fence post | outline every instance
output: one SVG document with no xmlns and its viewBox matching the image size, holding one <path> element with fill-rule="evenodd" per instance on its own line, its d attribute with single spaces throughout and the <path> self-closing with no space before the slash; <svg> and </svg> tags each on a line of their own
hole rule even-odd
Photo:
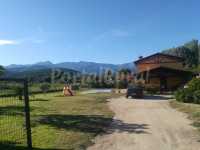
<svg viewBox="0 0 200 150">
<path fill-rule="evenodd" d="M 32 141 L 31 132 L 30 117 L 30 113 L 29 98 L 28 86 L 28 82 L 25 78 L 24 83 L 24 94 L 25 110 L 25 114 L 26 124 L 27 140 L 28 150 L 32 150 Z"/>
</svg>

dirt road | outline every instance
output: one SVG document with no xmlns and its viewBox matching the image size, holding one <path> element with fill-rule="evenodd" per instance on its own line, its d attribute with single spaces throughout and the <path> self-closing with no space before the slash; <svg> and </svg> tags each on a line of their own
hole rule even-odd
<svg viewBox="0 0 200 150">
<path fill-rule="evenodd" d="M 196 129 L 191 126 L 191 121 L 187 119 L 186 115 L 173 109 L 169 105 L 168 100 L 164 97 L 156 96 L 158 97 L 148 97 L 142 100 L 136 100 L 123 98 L 111 99 L 109 103 L 110 108 L 114 111 L 116 115 L 112 124 L 108 129 L 108 133 L 102 136 L 97 137 L 94 142 L 95 144 L 87 149 L 90 150 L 200 150 L 200 139 L 197 133 Z"/>
</svg>

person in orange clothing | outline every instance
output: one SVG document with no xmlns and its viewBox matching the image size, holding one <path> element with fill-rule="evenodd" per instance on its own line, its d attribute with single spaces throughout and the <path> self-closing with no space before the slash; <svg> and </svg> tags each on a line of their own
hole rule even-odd
<svg viewBox="0 0 200 150">
<path fill-rule="evenodd" d="M 63 89 L 63 95 L 66 96 L 73 96 L 73 93 L 70 86 L 66 85 L 65 85 Z"/>
</svg>

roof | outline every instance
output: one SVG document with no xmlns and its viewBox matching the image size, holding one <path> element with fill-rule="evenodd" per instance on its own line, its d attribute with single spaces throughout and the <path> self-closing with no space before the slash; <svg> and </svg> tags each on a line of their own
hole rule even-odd
<svg viewBox="0 0 200 150">
<path fill-rule="evenodd" d="M 160 66 L 157 66 L 150 68 L 147 70 L 140 70 L 142 71 L 136 73 L 140 73 L 149 71 L 159 69 L 164 69 L 176 71 L 183 72 L 191 73 L 193 72 L 180 68 L 176 68 L 163 66 L 159 65 Z"/>
<path fill-rule="evenodd" d="M 152 57 L 159 56 L 166 56 L 172 58 L 178 59 L 182 61 L 184 60 L 184 58 L 172 55 L 161 53 L 156 53 L 154 54 L 153 54 L 149 56 L 142 58 L 134 62 L 136 64 L 142 61 Z"/>
</svg>

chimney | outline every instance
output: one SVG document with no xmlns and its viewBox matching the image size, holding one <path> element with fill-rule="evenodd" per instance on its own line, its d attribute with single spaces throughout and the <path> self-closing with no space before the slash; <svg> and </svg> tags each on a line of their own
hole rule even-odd
<svg viewBox="0 0 200 150">
<path fill-rule="evenodd" d="M 143 57 L 144 56 L 139 56 L 139 59 L 142 59 Z"/>
</svg>

